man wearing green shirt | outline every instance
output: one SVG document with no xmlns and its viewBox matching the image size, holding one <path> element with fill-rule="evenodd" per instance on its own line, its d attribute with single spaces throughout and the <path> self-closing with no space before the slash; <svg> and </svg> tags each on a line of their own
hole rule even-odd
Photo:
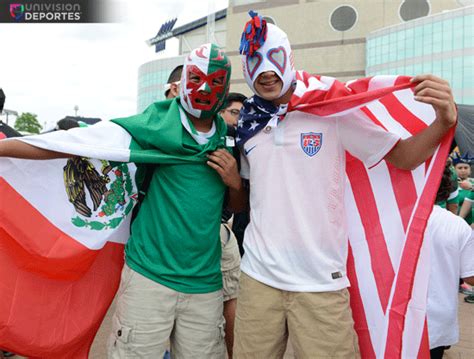
<svg viewBox="0 0 474 359">
<path fill-rule="evenodd" d="M 230 64 L 222 50 L 215 46 L 208 44 L 192 51 L 185 61 L 180 89 L 180 98 L 170 101 L 166 116 L 171 115 L 182 124 L 181 133 L 183 153 L 209 152 L 214 148 L 222 147 L 209 155 L 208 165 L 190 162 L 173 165 L 160 165 L 155 171 L 144 200 L 132 227 L 132 235 L 126 247 L 126 259 L 109 346 L 109 358 L 120 358 L 129 353 L 136 357 L 161 357 L 169 338 L 173 355 L 177 358 L 201 357 L 222 358 L 225 354 L 222 312 L 222 277 L 220 269 L 221 250 L 219 237 L 220 217 L 226 184 L 230 189 L 230 195 L 240 188 L 241 182 L 234 157 L 225 148 L 226 125 L 218 113 L 228 91 L 230 76 Z M 148 132 L 135 135 L 136 122 L 126 120 L 116 122 L 128 130 L 141 146 L 151 140 Z"/>
</svg>

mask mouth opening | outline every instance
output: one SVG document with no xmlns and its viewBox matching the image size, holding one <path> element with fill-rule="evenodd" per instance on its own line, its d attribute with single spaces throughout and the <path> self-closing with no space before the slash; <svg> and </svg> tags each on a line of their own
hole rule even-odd
<svg viewBox="0 0 474 359">
<path fill-rule="evenodd" d="M 257 80 L 258 84 L 261 86 L 267 87 L 268 86 L 272 86 L 277 84 L 281 82 L 281 80 L 277 75 L 276 77 L 271 79 Z"/>
<path fill-rule="evenodd" d="M 195 94 L 193 95 L 195 96 L 190 96 L 190 98 L 192 105 L 196 110 L 207 111 L 211 111 L 214 107 L 218 101 L 218 100 L 213 97 L 212 94 L 211 94 L 199 92 Z"/>
<path fill-rule="evenodd" d="M 203 105 L 209 105 L 211 104 L 210 100 L 206 100 L 197 98 L 195 100 L 196 104 Z"/>
</svg>

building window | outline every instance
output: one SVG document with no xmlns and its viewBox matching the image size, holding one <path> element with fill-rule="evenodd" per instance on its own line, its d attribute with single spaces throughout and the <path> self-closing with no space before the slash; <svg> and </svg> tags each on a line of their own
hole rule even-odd
<svg viewBox="0 0 474 359">
<path fill-rule="evenodd" d="M 404 0 L 400 6 L 399 11 L 399 16 L 403 21 L 407 21 L 426 16 L 430 13 L 430 6 L 429 1 L 425 0 Z"/>
<path fill-rule="evenodd" d="M 330 24 L 334 30 L 339 31 L 346 31 L 352 28 L 356 23 L 358 15 L 354 7 L 347 5 L 342 5 L 333 11 L 330 17 Z"/>
</svg>

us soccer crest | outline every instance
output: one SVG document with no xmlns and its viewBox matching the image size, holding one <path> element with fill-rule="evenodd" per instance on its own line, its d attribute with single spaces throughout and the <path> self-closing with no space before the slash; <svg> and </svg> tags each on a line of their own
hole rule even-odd
<svg viewBox="0 0 474 359">
<path fill-rule="evenodd" d="M 119 164 L 115 166 L 107 161 L 92 160 L 79 157 L 70 158 L 63 170 L 65 188 L 70 203 L 74 206 L 77 216 L 71 219 L 73 224 L 78 227 L 85 227 L 94 230 L 112 229 L 118 226 L 132 210 L 137 200 L 137 194 L 132 179 L 132 175 L 127 164 Z"/>
<path fill-rule="evenodd" d="M 304 153 L 311 157 L 318 153 L 321 148 L 322 144 L 323 135 L 320 133 L 308 132 L 310 133 L 301 133 L 301 140 L 300 140 L 302 151 L 303 149 Z"/>
</svg>

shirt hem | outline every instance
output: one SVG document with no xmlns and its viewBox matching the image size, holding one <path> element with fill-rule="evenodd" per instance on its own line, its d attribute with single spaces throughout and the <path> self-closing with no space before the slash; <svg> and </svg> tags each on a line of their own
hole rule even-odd
<svg viewBox="0 0 474 359">
<path fill-rule="evenodd" d="M 430 342 L 430 350 L 441 346 L 449 346 L 456 345 L 459 341 L 459 334 L 457 339 L 456 339 L 440 341 L 431 343 L 431 339 Z"/>
<path fill-rule="evenodd" d="M 178 285 L 173 285 L 169 282 L 160 278 L 155 276 L 144 269 L 134 262 L 130 258 L 126 258 L 126 264 L 133 270 L 151 280 L 173 290 L 181 293 L 190 294 L 201 294 L 210 293 L 223 289 L 222 283 L 221 285 L 211 286 L 200 288 L 191 289 L 189 288 L 184 288 Z"/>
<path fill-rule="evenodd" d="M 396 146 L 401 140 L 400 136 L 399 138 L 394 138 L 394 143 L 390 143 L 381 150 L 377 156 L 372 156 L 370 157 L 375 157 L 375 159 L 370 159 L 367 164 L 367 167 L 370 169 L 374 167 L 380 163 Z"/>
<path fill-rule="evenodd" d="M 347 277 L 340 278 L 337 283 L 329 285 L 286 285 L 279 282 L 274 281 L 266 277 L 245 268 L 241 267 L 241 271 L 252 278 L 264 284 L 277 289 L 286 291 L 295 292 L 331 292 L 340 290 L 345 288 L 350 287 L 350 283 Z"/>
</svg>

